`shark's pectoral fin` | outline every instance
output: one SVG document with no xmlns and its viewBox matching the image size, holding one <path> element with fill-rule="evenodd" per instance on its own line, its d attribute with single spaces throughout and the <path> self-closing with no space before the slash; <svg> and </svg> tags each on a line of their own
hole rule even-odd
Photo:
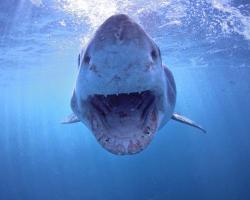
<svg viewBox="0 0 250 200">
<path fill-rule="evenodd" d="M 195 122 L 187 118 L 176 113 L 175 113 L 172 115 L 172 119 L 182 123 L 186 124 L 190 126 L 192 126 L 199 129 L 203 132 L 206 133 L 206 130 L 199 125 Z"/>
<path fill-rule="evenodd" d="M 73 113 L 69 115 L 62 121 L 60 122 L 63 124 L 68 124 L 80 122 L 80 121 L 77 116 Z"/>
</svg>

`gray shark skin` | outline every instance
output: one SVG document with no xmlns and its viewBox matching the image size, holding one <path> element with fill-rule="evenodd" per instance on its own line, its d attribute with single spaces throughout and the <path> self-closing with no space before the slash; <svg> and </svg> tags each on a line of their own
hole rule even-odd
<svg viewBox="0 0 250 200">
<path fill-rule="evenodd" d="M 176 100 L 176 88 L 174 78 L 170 70 L 162 63 L 160 50 L 151 38 L 138 24 L 126 15 L 122 14 L 118 14 L 110 17 L 101 25 L 88 45 L 85 51 L 80 54 L 78 58 L 78 63 L 79 71 L 71 101 L 71 106 L 73 113 L 66 118 L 63 123 L 71 123 L 82 122 L 90 129 L 97 140 L 105 149 L 114 154 L 119 155 L 126 155 L 138 153 L 147 147 L 152 140 L 156 132 L 166 124 L 171 119 L 193 126 L 205 132 L 204 129 L 191 120 L 174 112 Z"/>
</svg>

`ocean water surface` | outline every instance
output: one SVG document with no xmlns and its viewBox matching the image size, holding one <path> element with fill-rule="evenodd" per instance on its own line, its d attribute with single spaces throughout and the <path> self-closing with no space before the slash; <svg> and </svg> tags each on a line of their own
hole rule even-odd
<svg viewBox="0 0 250 200">
<path fill-rule="evenodd" d="M 160 200 L 181 200 L 185 199 L 196 200 L 250 200 L 250 16 L 250 2 L 246 0 L 140 0 L 136 1 L 122 0 L 0 0 L 0 200 Z M 77 72 L 77 55 L 84 48 L 96 29 L 107 17 L 118 13 L 126 13 L 139 23 L 158 45 L 161 50 L 163 62 L 173 71 L 177 88 L 177 102 L 175 110 L 202 124 L 207 130 L 207 134 L 202 134 L 197 130 L 179 123 L 171 121 L 155 135 L 153 142 L 141 153 L 130 156 L 116 156 L 103 149 L 98 143 L 90 131 L 82 124 L 63 125 L 59 122 L 72 111 L 69 103 Z"/>
</svg>

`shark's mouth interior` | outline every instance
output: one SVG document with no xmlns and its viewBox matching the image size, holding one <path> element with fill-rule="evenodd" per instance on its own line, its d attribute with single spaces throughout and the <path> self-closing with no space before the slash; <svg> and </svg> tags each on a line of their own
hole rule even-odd
<svg viewBox="0 0 250 200">
<path fill-rule="evenodd" d="M 88 102 L 90 106 L 89 121 L 94 134 L 101 145 L 106 149 L 115 154 L 120 154 L 120 155 L 137 153 L 144 149 L 150 142 L 157 128 L 158 114 L 156 106 L 156 98 L 153 92 L 148 90 L 142 92 L 124 93 L 108 95 L 104 95 L 96 94 L 88 97 Z"/>
</svg>

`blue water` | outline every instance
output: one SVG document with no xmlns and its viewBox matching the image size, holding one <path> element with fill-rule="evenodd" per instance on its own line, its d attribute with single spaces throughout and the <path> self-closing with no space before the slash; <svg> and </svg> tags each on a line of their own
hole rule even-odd
<svg viewBox="0 0 250 200">
<path fill-rule="evenodd" d="M 250 5 L 248 0 L 200 0 L 196 1 L 186 0 L 150 0 L 146 1 L 114 0 L 49 0 L 0 0 L 0 152 L 0 200 L 138 200 L 180 200 L 187 199 L 196 200 L 250 200 L 250 194 L 250 24 Z M 96 29 L 106 18 L 115 13 L 126 13 L 139 22 L 158 44 L 162 52 L 163 61 L 173 72 L 176 82 L 178 92 L 176 110 L 203 125 L 207 130 L 207 134 L 202 134 L 197 130 L 171 120 L 162 130 L 157 133 L 153 141 L 145 151 L 133 156 L 116 156 L 103 149 L 83 124 L 61 125 L 60 121 L 71 112 L 69 102 L 77 73 L 77 55 Z"/>
</svg>

